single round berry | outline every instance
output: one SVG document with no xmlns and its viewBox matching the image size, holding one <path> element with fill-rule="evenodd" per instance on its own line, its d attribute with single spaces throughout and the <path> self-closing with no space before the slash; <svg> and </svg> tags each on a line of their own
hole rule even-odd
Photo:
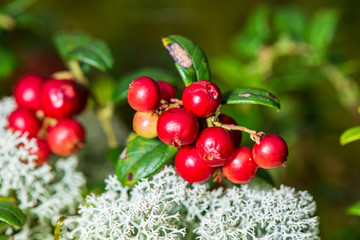
<svg viewBox="0 0 360 240">
<path fill-rule="evenodd" d="M 286 143 L 284 139 L 277 135 L 273 134 L 268 134 L 261 137 L 259 144 L 255 144 L 252 151 L 253 158 L 257 165 L 262 168 L 269 169 L 284 166 L 284 162 L 287 161 L 288 153 L 288 148 Z"/>
<path fill-rule="evenodd" d="M 152 79 L 148 77 L 140 77 L 134 80 L 133 80 L 129 87 L 127 91 L 127 99 L 130 106 L 135 110 L 141 112 L 146 112 L 154 110 L 157 106 L 159 101 L 160 94 L 160 90 L 157 82 Z"/>
<path fill-rule="evenodd" d="M 35 164 L 38 166 L 43 164 L 48 160 L 51 153 L 49 146 L 46 140 L 39 138 L 36 137 L 36 144 L 38 148 L 37 150 L 31 149 L 29 152 L 30 154 L 38 156 L 37 157 L 36 161 L 35 159 Z"/>
<path fill-rule="evenodd" d="M 22 107 L 30 109 L 34 111 L 36 111 L 40 109 L 40 101 L 41 89 L 43 85 L 45 80 L 40 76 L 35 74 L 27 74 L 20 78 L 20 79 L 16 84 L 14 88 L 14 97 L 16 102 L 19 107 Z"/>
<path fill-rule="evenodd" d="M 177 148 L 181 147 L 181 146 L 190 144 L 195 141 L 198 134 L 199 129 L 199 125 L 196 116 L 188 110 L 181 108 L 174 108 L 165 111 L 161 114 L 158 120 L 157 126 L 157 130 L 158 136 L 165 144 L 172 145 Z"/>
<path fill-rule="evenodd" d="M 40 100 L 41 108 L 46 116 L 59 119 L 68 117 L 74 114 L 78 109 L 81 101 L 80 98 L 79 90 L 76 83 L 72 80 L 68 80 L 48 79 L 44 84 L 41 92 L 41 96 Z"/>
<path fill-rule="evenodd" d="M 66 118 L 68 119 L 63 119 L 58 122 L 55 126 L 49 129 L 47 136 L 47 141 L 52 152 L 61 156 L 69 156 L 79 151 L 83 147 L 85 139 L 85 131 L 81 124 L 77 120 L 70 118 Z"/>
<path fill-rule="evenodd" d="M 176 97 L 176 93 L 174 87 L 169 83 L 165 81 L 160 81 L 162 80 L 158 81 L 157 81 L 160 91 L 160 99 L 162 99 L 168 101 L 172 98 L 174 98 Z"/>
<path fill-rule="evenodd" d="M 31 110 L 24 108 L 18 108 L 12 112 L 8 117 L 8 125 L 11 130 L 16 131 L 20 131 L 22 134 L 26 132 L 28 133 L 28 137 L 31 138 L 35 136 L 38 132 L 41 126 L 41 123 L 37 118 L 34 112 Z"/>
<path fill-rule="evenodd" d="M 78 99 L 79 99 L 77 107 L 74 112 L 74 114 L 81 114 L 79 113 L 83 112 L 87 105 L 87 103 L 89 92 L 87 88 L 80 84 L 76 83 L 77 91 L 78 95 Z"/>
<path fill-rule="evenodd" d="M 233 153 L 234 149 L 234 145 L 230 135 L 227 130 L 220 127 L 208 127 L 202 131 L 199 135 L 198 139 L 196 141 L 196 147 L 199 154 L 203 159 L 208 166 L 214 167 L 221 166 L 230 159 Z"/>
<path fill-rule="evenodd" d="M 138 135 L 149 139 L 157 137 L 157 123 L 159 116 L 157 113 L 147 112 L 136 112 L 133 118 L 133 128 L 134 130 Z"/>
<path fill-rule="evenodd" d="M 229 131 L 228 131 L 230 135 L 231 136 L 234 143 L 235 148 L 236 147 L 240 145 L 242 137 L 242 132 L 237 130 L 231 130 Z M 236 121 L 231 117 L 227 115 L 223 114 L 220 114 L 219 117 L 219 122 L 223 124 L 226 124 L 237 125 Z"/>
<path fill-rule="evenodd" d="M 192 144 L 183 147 L 179 150 L 175 158 L 175 168 L 180 177 L 182 177 L 186 182 L 194 183 L 203 182 L 207 180 L 211 177 L 213 173 L 215 168 L 210 167 L 204 163 L 202 159 L 199 155 L 194 144 Z"/>
<path fill-rule="evenodd" d="M 182 95 L 182 100 L 184 108 L 189 110 L 194 113 L 197 117 L 204 118 L 209 116 L 214 113 L 221 102 L 221 93 L 217 85 L 206 80 L 200 80 L 202 81 L 195 82 L 186 87 Z"/>
<path fill-rule="evenodd" d="M 222 169 L 224 176 L 234 183 L 243 183 L 247 182 L 252 179 L 255 175 L 257 171 L 258 167 L 254 161 L 252 157 L 252 153 L 250 148 L 244 147 L 236 147 L 233 155 L 231 159 L 222 166 Z"/>
</svg>

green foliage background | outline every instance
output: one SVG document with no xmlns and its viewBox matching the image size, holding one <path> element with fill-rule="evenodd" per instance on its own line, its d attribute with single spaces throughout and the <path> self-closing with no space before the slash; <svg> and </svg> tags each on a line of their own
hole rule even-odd
<svg viewBox="0 0 360 240">
<path fill-rule="evenodd" d="M 360 2 L 347 0 L 291 1 L 241 1 L 233 0 L 217 1 L 197 0 L 170 1 L 156 0 L 151 1 L 141 0 L 130 1 L 116 0 L 97 1 L 91 0 L 72 1 L 2 0 L 0 4 L 0 24 L 3 20 L 2 13 L 9 13 L 16 18 L 17 27 L 9 30 L 0 29 L 0 92 L 2 96 L 11 95 L 11 86 L 24 72 L 35 72 L 48 76 L 54 72 L 65 68 L 55 50 L 53 39 L 56 32 L 73 30 L 85 32 L 108 43 L 115 61 L 110 74 L 113 79 L 95 72 L 89 73 L 104 81 L 94 81 L 102 90 L 107 87 L 100 85 L 120 78 L 140 68 L 153 67 L 166 69 L 177 76 L 172 60 L 161 43 L 161 38 L 173 34 L 186 36 L 201 46 L 208 58 L 213 80 L 224 91 L 240 87 L 261 87 L 277 94 L 282 104 L 280 113 L 262 106 L 249 105 L 224 107 L 224 111 L 235 118 L 240 124 L 249 128 L 282 135 L 289 142 L 290 152 L 289 160 L 285 169 L 276 169 L 270 171 L 277 185 L 282 184 L 309 191 L 317 201 L 321 225 L 321 234 L 324 239 L 360 239 L 360 222 L 358 218 L 347 214 L 346 209 L 360 198 L 360 154 L 359 141 L 343 146 L 339 145 L 339 137 L 344 130 L 359 124 L 360 116 L 356 111 L 357 107 L 346 103 L 348 96 L 355 96 L 353 103 L 359 103 L 357 88 L 350 88 L 351 92 L 341 91 L 343 81 L 332 81 L 338 73 L 322 67 L 331 64 L 356 86 L 360 84 L 359 63 L 360 21 L 358 21 Z M 269 68 L 267 59 L 254 67 L 261 46 L 280 46 L 280 51 L 290 43 L 306 42 L 317 50 L 308 53 L 279 55 Z M 115 108 L 121 129 L 119 142 L 125 143 L 127 134 L 131 129 L 131 119 L 133 112 L 126 104 L 118 103 Z M 103 152 L 82 154 L 86 159 L 101 158 Z M 111 90 L 96 93 L 105 96 L 104 103 L 111 97 Z M 325 22 L 317 21 L 321 26 L 315 26 L 316 18 L 322 17 Z M 9 2 L 19 2 L 7 8 Z M 263 23 L 271 18 L 269 26 Z M 251 145 L 250 141 L 244 141 L 244 145 Z"/>
</svg>

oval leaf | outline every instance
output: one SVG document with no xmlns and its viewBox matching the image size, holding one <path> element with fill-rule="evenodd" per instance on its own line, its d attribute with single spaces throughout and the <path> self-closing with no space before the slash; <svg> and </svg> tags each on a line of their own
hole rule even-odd
<svg viewBox="0 0 360 240">
<path fill-rule="evenodd" d="M 55 36 L 54 42 L 61 56 L 65 61 L 74 60 L 87 64 L 96 68 L 102 71 L 105 71 L 113 67 L 113 58 L 109 48 L 103 40 L 93 39 L 89 36 L 83 33 L 60 33 Z"/>
<path fill-rule="evenodd" d="M 351 142 L 358 140 L 360 140 L 360 126 L 356 126 L 358 127 L 355 127 L 348 129 L 344 132 L 342 134 L 340 137 L 340 143 L 341 145 L 345 145 Z"/>
<path fill-rule="evenodd" d="M 204 53 L 199 46 L 190 40 L 182 36 L 176 35 L 169 35 L 171 36 L 162 39 L 163 45 L 167 49 L 174 60 L 175 61 L 175 65 L 185 85 L 187 86 L 194 82 L 202 80 L 206 80 L 210 81 L 210 72 L 208 64 L 206 57 Z"/>
<path fill-rule="evenodd" d="M 360 216 L 360 201 L 357 202 L 348 208 L 347 211 L 348 214 Z"/>
<path fill-rule="evenodd" d="M 120 182 L 124 185 L 133 185 L 139 180 L 150 176 L 154 173 L 158 171 L 161 167 L 175 156 L 177 149 L 172 146 L 167 145 L 162 142 L 158 139 L 146 139 L 142 137 L 138 136 L 128 143 L 126 153 L 123 153 L 118 160 L 116 170 L 116 174 Z"/>
<path fill-rule="evenodd" d="M 280 103 L 277 97 L 273 94 L 265 90 L 256 88 L 239 88 L 241 89 L 237 89 L 224 93 L 222 97 L 222 103 L 225 104 L 236 104 L 247 103 L 263 105 L 275 108 L 275 109 L 280 110 Z"/>
<path fill-rule="evenodd" d="M 24 223 L 24 215 L 22 211 L 13 203 L 9 201 L 0 201 L 0 221 L 2 221 L 14 226 L 21 227 Z"/>
<path fill-rule="evenodd" d="M 159 68 L 141 68 L 122 77 L 116 82 L 115 89 L 112 95 L 112 101 L 115 102 L 120 102 L 126 99 L 127 97 L 127 91 L 129 87 L 129 84 L 135 79 L 139 77 L 146 76 L 151 78 L 157 81 L 160 80 L 166 81 L 173 84 L 177 82 L 178 81 L 171 72 L 165 69 Z"/>
</svg>

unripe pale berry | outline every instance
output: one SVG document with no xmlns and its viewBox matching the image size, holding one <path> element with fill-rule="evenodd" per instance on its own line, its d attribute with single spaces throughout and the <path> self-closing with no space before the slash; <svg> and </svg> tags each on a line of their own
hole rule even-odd
<svg viewBox="0 0 360 240">
<path fill-rule="evenodd" d="M 204 118 L 209 116 L 214 113 L 221 102 L 221 93 L 218 87 L 213 83 L 206 80 L 200 80 L 202 81 L 195 82 L 186 87 L 182 95 L 182 100 L 184 107 L 194 113 L 197 117 Z"/>
<path fill-rule="evenodd" d="M 165 144 L 172 145 L 177 148 L 181 147 L 181 146 L 190 144 L 195 141 L 198 134 L 199 129 L 199 125 L 196 116 L 188 110 L 181 108 L 174 108 L 165 111 L 161 114 L 158 120 L 157 126 L 157 130 L 158 136 Z"/>
<path fill-rule="evenodd" d="M 79 151 L 83 147 L 85 139 L 85 130 L 79 122 L 74 119 L 70 118 L 59 120 L 59 121 L 55 126 L 50 128 L 47 135 L 47 141 L 49 145 L 51 151 L 56 154 L 62 156 L 69 156 Z"/>
<path fill-rule="evenodd" d="M 222 171 L 225 177 L 229 179 L 231 182 L 236 183 L 243 183 L 247 182 L 252 179 L 255 175 L 257 171 L 258 167 L 254 161 L 252 157 L 251 149 L 246 147 L 236 147 L 233 155 L 231 159 L 222 166 Z"/>
<path fill-rule="evenodd" d="M 203 182 L 207 180 L 211 177 L 213 173 L 215 168 L 210 167 L 204 163 L 202 159 L 199 155 L 194 144 L 192 144 L 183 147 L 179 150 L 175 158 L 175 168 L 180 177 L 182 177 L 186 182 L 194 183 Z"/>
<path fill-rule="evenodd" d="M 157 81 L 160 91 L 160 99 L 162 99 L 168 101 L 172 98 L 174 98 L 176 97 L 176 93 L 174 87 L 169 83 L 165 81 L 159 80 L 161 81 Z"/>
<path fill-rule="evenodd" d="M 288 153 L 288 148 L 286 143 L 284 139 L 277 135 L 273 134 L 268 134 L 261 137 L 260 143 L 253 146 L 252 153 L 253 158 L 257 165 L 262 168 L 269 169 L 284 166 L 284 162 L 287 161 Z"/>
<path fill-rule="evenodd" d="M 40 101 L 41 89 L 43 85 L 45 80 L 40 76 L 35 74 L 27 74 L 20 78 L 20 79 L 16 84 L 14 88 L 14 97 L 16 102 L 19 107 L 22 107 L 30 109 L 34 111 L 36 111 L 40 109 Z"/>
<path fill-rule="evenodd" d="M 208 127 L 202 131 L 199 135 L 198 139 L 196 141 L 196 148 L 200 155 L 208 166 L 214 167 L 221 166 L 230 159 L 233 153 L 234 149 L 234 145 L 230 135 L 226 130 L 220 127 Z"/>
<path fill-rule="evenodd" d="M 22 134 L 26 132 L 28 133 L 28 137 L 31 138 L 35 136 L 38 132 L 41 126 L 41 123 L 37 118 L 34 112 L 28 109 L 24 108 L 18 108 L 12 112 L 8 117 L 8 125 L 11 130 L 16 131 L 20 131 Z"/>
<path fill-rule="evenodd" d="M 242 137 L 242 132 L 237 130 L 231 130 L 229 131 L 228 131 L 230 135 L 231 136 L 234 143 L 235 148 L 236 147 L 240 145 Z M 231 117 L 227 115 L 223 114 L 220 114 L 219 117 L 219 122 L 223 124 L 228 124 L 237 125 L 236 121 Z"/>
<path fill-rule="evenodd" d="M 159 116 L 157 113 L 147 112 L 136 112 L 133 118 L 133 128 L 134 130 L 138 135 L 149 139 L 157 137 L 157 123 Z"/>
<path fill-rule="evenodd" d="M 157 82 L 152 79 L 148 77 L 140 77 L 134 80 L 133 80 L 129 87 L 127 91 L 127 99 L 130 106 L 135 110 L 141 112 L 146 112 L 154 110 L 158 105 L 160 94 L 160 90 Z"/>
</svg>

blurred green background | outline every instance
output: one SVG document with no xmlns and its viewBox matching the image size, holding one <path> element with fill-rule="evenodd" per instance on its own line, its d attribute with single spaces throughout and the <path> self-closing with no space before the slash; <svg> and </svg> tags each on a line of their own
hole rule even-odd
<svg viewBox="0 0 360 240">
<path fill-rule="evenodd" d="M 289 144 L 290 152 L 287 168 L 270 170 L 278 186 L 282 184 L 292 186 L 299 190 L 307 190 L 313 195 L 318 205 L 321 235 L 323 239 L 360 239 L 360 222 L 358 217 L 347 214 L 346 209 L 360 199 L 360 141 L 341 146 L 338 141 L 341 133 L 349 127 L 359 125 L 360 115 L 357 111 L 360 101 L 358 87 L 360 80 L 359 67 L 360 43 L 360 2 L 347 0 L 262 1 L 210 0 L 190 1 L 136 0 L 132 1 L 112 0 L 97 1 L 91 0 L 69 1 L 1 0 L 0 9 L 0 60 L 1 96 L 8 96 L 15 81 L 27 71 L 49 76 L 56 71 L 65 69 L 53 44 L 53 35 L 60 31 L 82 31 L 109 44 L 115 60 L 115 66 L 109 74 L 113 80 L 142 67 L 158 67 L 168 69 L 177 77 L 173 62 L 161 42 L 161 38 L 173 34 L 186 36 L 201 46 L 208 58 L 214 82 L 218 83 L 222 91 L 240 87 L 261 87 L 273 92 L 280 98 L 282 108 L 280 112 L 261 106 L 248 105 L 223 107 L 223 111 L 235 118 L 239 124 L 250 128 L 278 134 L 284 137 Z M 116 103 L 117 117 L 123 130 L 119 134 L 121 144 L 125 141 L 127 132 L 131 130 L 131 115 L 125 111 L 131 111 L 125 104 Z M 16 26 L 12 27 L 12 21 L 4 17 L 9 11 L 15 16 Z M 244 145 L 252 146 L 245 137 Z M 97 78 L 99 73 L 93 73 Z"/>
</svg>

